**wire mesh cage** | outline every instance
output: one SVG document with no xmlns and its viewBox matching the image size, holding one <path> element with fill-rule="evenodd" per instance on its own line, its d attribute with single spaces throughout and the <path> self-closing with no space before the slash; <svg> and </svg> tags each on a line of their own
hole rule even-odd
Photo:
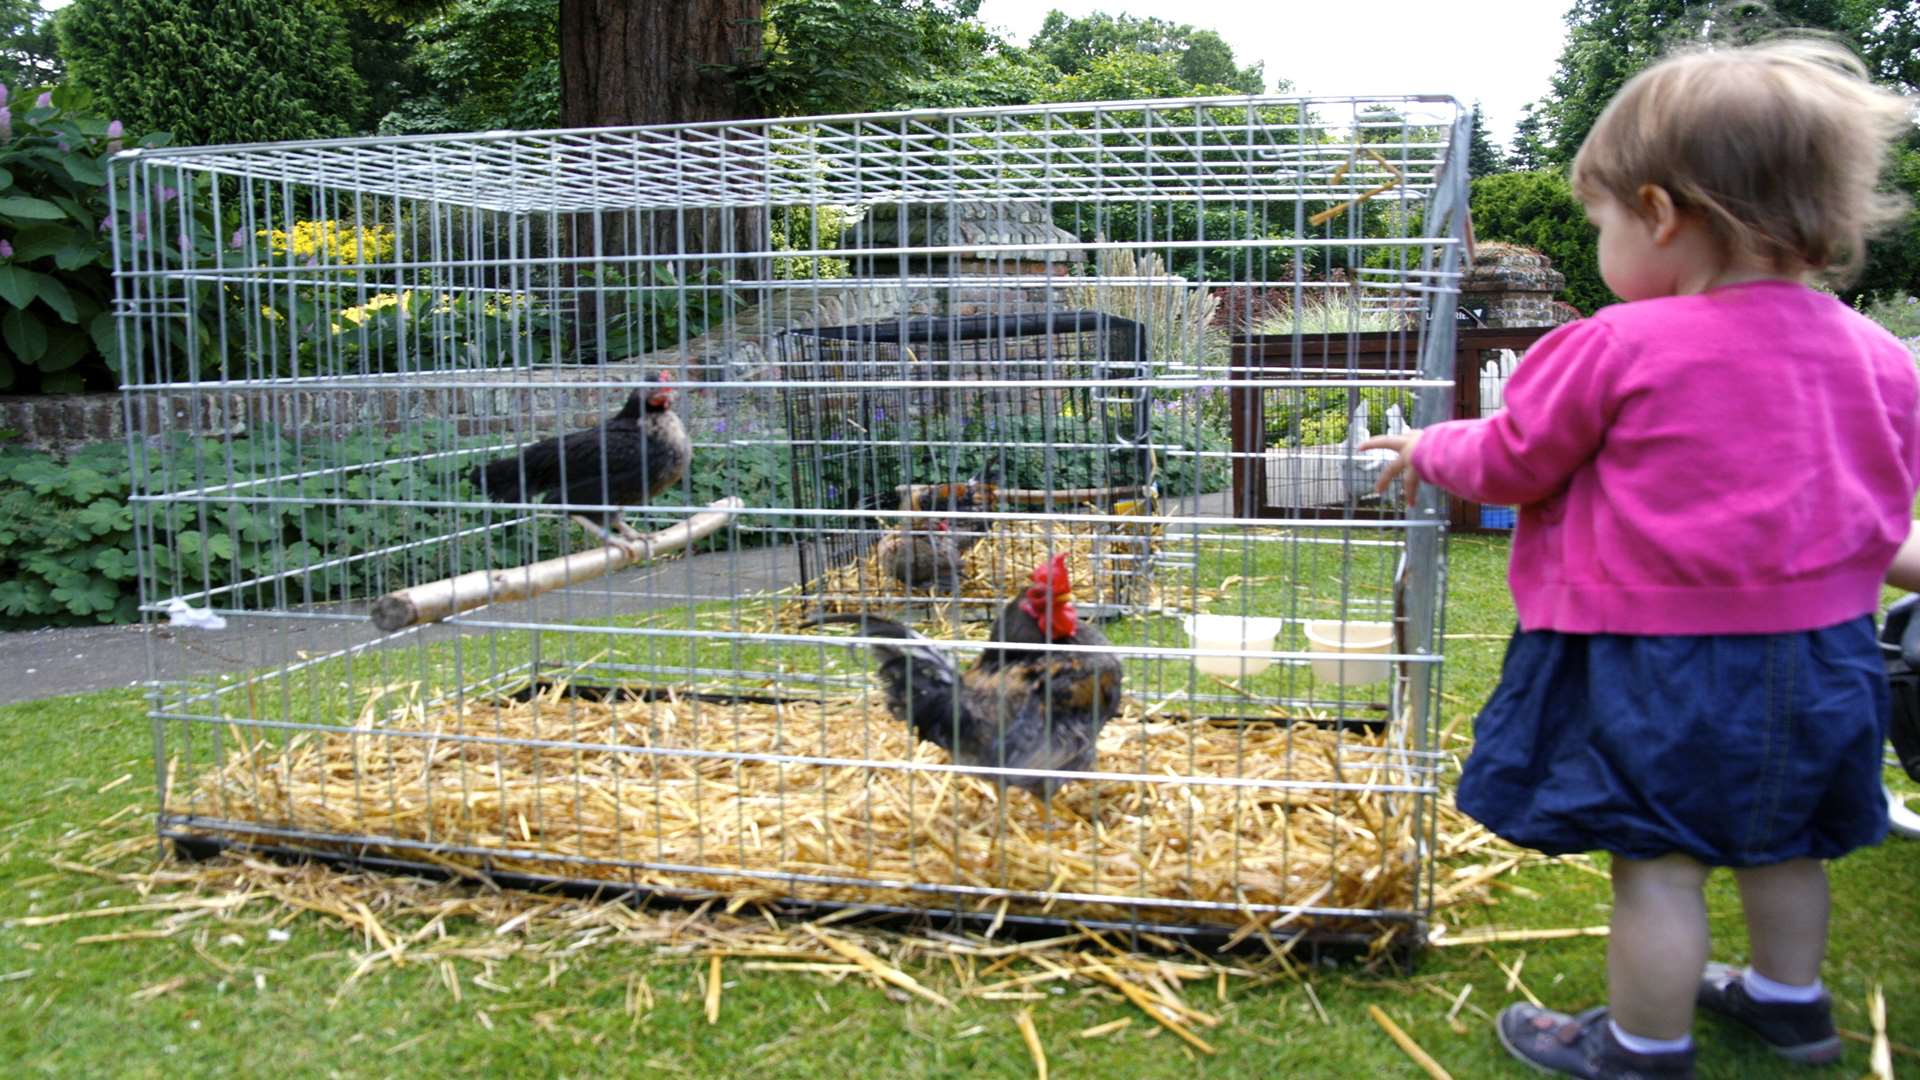
<svg viewBox="0 0 1920 1080">
<path fill-rule="evenodd" d="M 888 523 L 861 514 L 866 509 L 989 510 L 1014 503 L 1050 516 L 1080 508 L 1150 517 L 1154 477 L 1149 422 L 1151 395 L 1145 327 L 1132 320 L 1098 311 L 1066 311 L 919 318 L 864 326 L 802 328 L 781 335 L 776 352 L 799 387 L 783 394 L 792 442 L 795 500 L 806 506 L 847 508 L 847 516 L 827 519 L 799 547 L 803 587 L 817 610 L 867 610 L 921 597 L 949 600 L 954 614 L 990 620 L 1045 552 L 1071 548 L 1086 571 L 1077 594 L 1089 615 L 1133 610 L 1148 600 L 1150 525 L 1131 533 L 1112 525 L 1047 520 L 1034 529 L 984 521 L 941 521 L 958 561 L 915 567 L 913 559 L 886 559 Z M 878 380 L 900 389 L 869 389 Z"/>
<path fill-rule="evenodd" d="M 1371 495 L 1357 406 L 1422 425 L 1449 415 L 1454 299 L 1465 239 L 1464 112 L 1449 98 L 1235 98 L 1023 107 L 641 128 L 144 150 L 114 160 L 116 299 L 144 614 L 153 623 L 151 707 L 164 836 L 194 847 L 227 845 L 678 898 L 862 908 L 1018 929 L 1082 923 L 1245 941 L 1251 927 L 1330 940 L 1418 939 L 1432 905 L 1444 516 L 1433 493 L 1409 507 Z M 1253 389 L 1273 446 L 1333 456 L 1342 483 L 1312 516 L 1238 514 L 1231 484 L 1251 458 L 1229 446 L 1230 392 Z"/>
</svg>

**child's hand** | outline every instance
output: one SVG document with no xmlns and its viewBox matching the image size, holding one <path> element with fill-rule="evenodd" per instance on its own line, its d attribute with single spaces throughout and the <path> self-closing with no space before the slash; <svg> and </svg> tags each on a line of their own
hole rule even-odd
<svg viewBox="0 0 1920 1080">
<path fill-rule="evenodd" d="M 1384 495 L 1395 478 L 1404 474 L 1405 501 L 1409 504 L 1413 503 L 1420 481 L 1411 464 L 1413 451 L 1421 435 L 1421 430 L 1409 429 L 1399 435 L 1378 435 L 1365 440 L 1356 448 L 1362 451 L 1380 449 L 1394 451 L 1396 458 L 1386 466 L 1376 484 L 1375 493 Z"/>
</svg>

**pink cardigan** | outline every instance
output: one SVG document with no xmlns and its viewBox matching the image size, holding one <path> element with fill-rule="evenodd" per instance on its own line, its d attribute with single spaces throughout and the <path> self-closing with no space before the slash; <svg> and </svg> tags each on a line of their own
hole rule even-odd
<svg viewBox="0 0 1920 1080">
<path fill-rule="evenodd" d="M 1581 633 L 1688 634 L 1787 632 L 1829 626 L 1876 610 L 1883 576 L 1908 531 L 1920 475 L 1920 385 L 1913 358 L 1898 340 L 1832 297 L 1793 283 L 1768 281 L 1614 306 L 1556 330 L 1532 347 L 1507 384 L 1504 409 L 1488 418 L 1437 424 L 1423 431 L 1412 461 L 1421 479 L 1476 502 L 1521 505 L 1508 574 L 1522 628 Z"/>
</svg>

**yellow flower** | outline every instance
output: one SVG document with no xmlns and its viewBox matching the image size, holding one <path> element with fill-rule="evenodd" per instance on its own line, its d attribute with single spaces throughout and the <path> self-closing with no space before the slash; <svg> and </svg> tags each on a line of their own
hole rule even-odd
<svg viewBox="0 0 1920 1080">
<path fill-rule="evenodd" d="M 292 230 L 258 230 L 257 235 L 268 240 L 273 254 L 284 256 L 290 252 L 297 258 L 344 264 L 381 262 L 391 258 L 395 247 L 393 228 L 385 225 L 357 226 L 333 220 L 306 220 L 295 222 Z"/>
</svg>

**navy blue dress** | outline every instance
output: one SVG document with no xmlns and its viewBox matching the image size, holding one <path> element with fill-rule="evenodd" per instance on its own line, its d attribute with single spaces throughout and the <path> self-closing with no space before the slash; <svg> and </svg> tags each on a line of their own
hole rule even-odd
<svg viewBox="0 0 1920 1080">
<path fill-rule="evenodd" d="M 1825 629 L 1784 634 L 1649 636 L 1516 631 L 1508 646 L 1500 683 L 1476 720 L 1475 743 L 1458 785 L 1457 806 L 1509 842 L 1551 854 L 1600 850 L 1639 860 L 1679 852 L 1712 866 L 1756 867 L 1802 857 L 1830 859 L 1885 838 L 1889 819 L 1880 785 L 1888 692 L 1873 620 L 1866 616 Z"/>
</svg>

